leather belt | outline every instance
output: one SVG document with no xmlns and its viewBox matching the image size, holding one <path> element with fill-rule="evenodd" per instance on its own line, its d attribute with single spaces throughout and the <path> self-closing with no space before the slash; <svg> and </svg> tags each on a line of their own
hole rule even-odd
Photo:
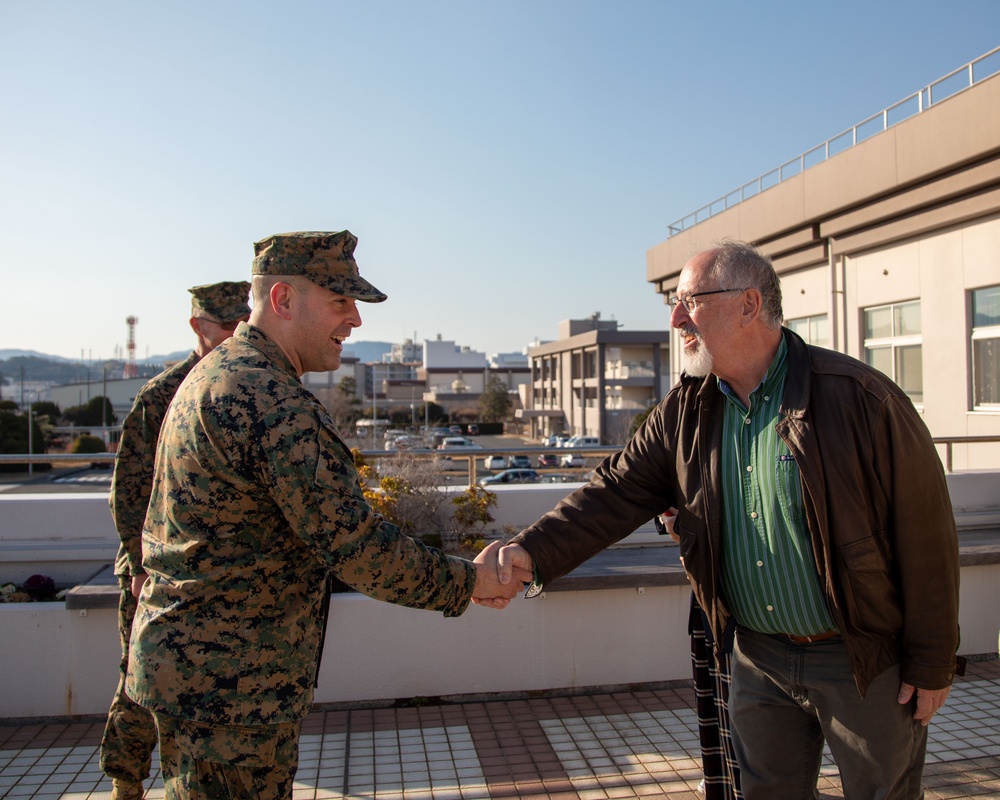
<svg viewBox="0 0 1000 800">
<path fill-rule="evenodd" d="M 779 634 L 784 638 L 788 639 L 791 643 L 801 645 L 810 644 L 839 637 L 839 632 L 828 632 L 809 636 L 803 636 L 787 634 Z"/>
</svg>

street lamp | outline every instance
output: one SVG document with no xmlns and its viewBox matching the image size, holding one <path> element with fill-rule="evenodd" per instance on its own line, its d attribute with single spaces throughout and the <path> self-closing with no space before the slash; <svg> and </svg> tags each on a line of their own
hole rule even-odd
<svg viewBox="0 0 1000 800">
<path fill-rule="evenodd" d="M 28 470 L 29 476 L 33 475 L 33 461 L 30 459 L 33 454 L 33 412 L 32 408 L 33 402 L 37 395 L 39 390 L 30 391 L 28 402 Z M 23 379 L 22 386 L 23 388 Z"/>
</svg>

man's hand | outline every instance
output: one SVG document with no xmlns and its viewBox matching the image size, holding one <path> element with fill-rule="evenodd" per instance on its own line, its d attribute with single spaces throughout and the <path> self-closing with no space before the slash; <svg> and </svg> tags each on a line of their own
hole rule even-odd
<svg viewBox="0 0 1000 800">
<path fill-rule="evenodd" d="M 501 548 L 497 556 L 497 566 L 499 583 L 507 585 L 516 580 L 518 584 L 529 583 L 534 579 L 534 565 L 530 554 L 518 544 L 510 544 Z"/>
<path fill-rule="evenodd" d="M 916 704 L 913 718 L 920 721 L 926 727 L 935 713 L 945 702 L 951 687 L 937 690 L 918 689 L 908 683 L 902 682 L 897 700 L 899 704 L 908 704 L 916 691 Z"/>
<path fill-rule="evenodd" d="M 131 577 L 131 592 L 134 597 L 138 599 L 143 585 L 147 578 L 147 574 L 138 574 Z"/>
<path fill-rule="evenodd" d="M 477 567 L 477 577 L 473 595 L 473 603 L 496 609 L 506 608 L 510 601 L 520 590 L 522 583 L 531 581 L 533 573 L 529 570 L 526 572 L 515 567 L 507 570 L 507 581 L 502 584 L 500 578 L 502 571 L 498 562 L 498 553 L 503 549 L 499 541 L 493 541 L 472 561 Z M 516 582 L 511 582 L 511 575 L 515 578 Z"/>
</svg>

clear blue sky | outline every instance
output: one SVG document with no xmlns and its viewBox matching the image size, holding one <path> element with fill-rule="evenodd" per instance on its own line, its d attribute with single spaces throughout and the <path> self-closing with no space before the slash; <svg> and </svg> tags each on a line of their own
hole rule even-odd
<svg viewBox="0 0 1000 800">
<path fill-rule="evenodd" d="M 599 312 L 633 330 L 666 327 L 668 312 L 645 278 L 645 253 L 666 238 L 668 224 L 854 124 L 1000 44 L 1000 2 L 992 0 L 857 2 L 706 2 L 555 0 L 357 0 L 350 2 L 195 0 L 164 2 L 0 0 L 0 266 L 8 293 L 0 323 L 0 348 L 24 348 L 69 357 L 110 357 L 125 344 L 127 315 L 136 315 L 138 358 L 191 347 L 188 286 L 249 277 L 253 241 L 281 231 L 350 229 L 361 239 L 356 254 L 363 274 L 390 295 L 386 304 L 366 306 L 356 340 L 448 339 L 486 353 L 518 351 L 535 338 L 555 339 L 559 321 Z"/>
</svg>

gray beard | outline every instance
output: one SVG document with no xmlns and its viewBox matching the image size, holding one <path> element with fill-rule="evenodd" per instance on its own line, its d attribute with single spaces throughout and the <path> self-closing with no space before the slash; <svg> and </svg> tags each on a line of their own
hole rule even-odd
<svg viewBox="0 0 1000 800">
<path fill-rule="evenodd" d="M 712 372 L 713 364 L 713 356 L 699 338 L 698 343 L 697 350 L 693 355 L 689 355 L 685 350 L 684 355 L 684 370 L 689 376 L 696 377 L 704 377 Z"/>
</svg>

